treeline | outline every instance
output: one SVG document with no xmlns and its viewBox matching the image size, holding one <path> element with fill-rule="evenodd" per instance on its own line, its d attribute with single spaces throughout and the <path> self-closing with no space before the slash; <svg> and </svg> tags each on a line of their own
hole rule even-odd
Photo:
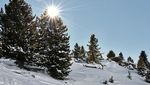
<svg viewBox="0 0 150 85">
<path fill-rule="evenodd" d="M 74 57 L 75 61 L 78 62 L 94 63 L 99 63 L 101 59 L 102 61 L 103 59 L 101 51 L 100 53 L 100 48 L 98 42 L 98 40 L 95 36 L 95 34 L 93 34 L 90 36 L 90 40 L 88 45 L 87 45 L 89 50 L 87 52 L 84 48 L 84 46 L 79 46 L 77 42 L 74 46 L 74 49 L 72 51 L 71 56 Z"/>
<path fill-rule="evenodd" d="M 47 12 L 47 10 L 39 17 L 33 16 L 32 9 L 30 5 L 24 0 L 9 0 L 9 4 L 5 4 L 4 8 L 1 8 L 0 13 L 0 56 L 6 58 L 8 58 L 16 60 L 15 64 L 16 63 L 18 67 L 30 70 L 31 65 L 32 67 L 34 66 L 47 69 L 47 73 L 54 78 L 59 79 L 65 79 L 65 77 L 69 74 L 71 62 L 70 63 L 71 57 L 69 57 L 70 50 L 69 41 L 70 36 L 69 38 L 68 32 L 67 34 L 68 29 L 63 23 L 63 22 L 60 17 L 50 18 Z"/>
<path fill-rule="evenodd" d="M 137 63 L 138 64 L 135 64 L 133 59 L 130 56 L 126 59 L 128 60 L 125 60 L 122 52 L 118 53 L 120 54 L 118 55 L 117 56 L 113 50 L 110 50 L 106 56 L 107 56 L 107 60 L 110 61 L 114 61 L 119 64 L 119 65 L 129 69 L 130 70 L 137 70 L 138 74 L 141 75 L 141 76 L 146 78 L 145 80 L 148 82 L 150 82 L 150 63 L 147 58 L 147 53 L 146 55 L 145 51 L 141 51 L 140 56 L 139 54 L 139 59 Z M 103 61 L 104 59 L 101 52 L 100 53 L 100 48 L 98 43 L 98 39 L 97 38 L 96 39 L 94 34 L 92 34 L 90 38 L 89 43 L 87 46 L 88 46 L 88 51 L 85 50 L 84 47 L 84 46 L 77 45 L 79 44 L 77 42 L 74 46 L 74 50 L 72 50 L 71 56 L 74 57 L 75 61 L 75 62 L 86 63 L 96 63 L 101 65 L 103 69 L 103 65 L 101 63 L 102 59 Z"/>
</svg>

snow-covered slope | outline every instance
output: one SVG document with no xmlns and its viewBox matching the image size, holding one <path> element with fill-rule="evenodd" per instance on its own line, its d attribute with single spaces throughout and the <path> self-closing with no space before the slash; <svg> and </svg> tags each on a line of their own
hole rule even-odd
<svg viewBox="0 0 150 85">
<path fill-rule="evenodd" d="M 132 80 L 131 80 L 127 77 L 128 75 L 128 70 L 125 68 L 121 67 L 114 62 L 105 61 L 101 62 L 105 65 L 103 70 L 98 68 L 93 68 L 85 67 L 85 64 L 83 63 L 75 63 L 75 61 L 71 67 L 72 71 L 68 77 L 68 80 L 63 81 L 59 80 L 56 80 L 52 78 L 45 74 L 41 73 L 32 72 L 23 70 L 18 68 L 14 65 L 12 61 L 4 59 L 0 59 L 0 85 L 103 85 L 103 83 L 102 82 L 106 81 L 104 80 L 109 80 L 110 77 L 113 76 L 114 82 L 115 83 L 108 83 L 108 85 L 149 85 L 149 83 L 146 83 L 143 78 L 138 75 L 137 75 L 136 71 L 129 71 L 131 72 Z M 97 67 L 100 65 L 89 65 L 92 66 Z M 88 65 L 87 63 L 86 65 Z"/>
</svg>

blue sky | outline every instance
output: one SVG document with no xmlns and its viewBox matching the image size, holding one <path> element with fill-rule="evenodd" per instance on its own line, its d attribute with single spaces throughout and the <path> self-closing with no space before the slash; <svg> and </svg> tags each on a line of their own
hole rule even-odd
<svg viewBox="0 0 150 85">
<path fill-rule="evenodd" d="M 53 0 L 54 4 L 58 4 L 61 3 L 62 10 L 64 10 L 61 14 L 63 21 L 64 19 L 64 24 L 66 24 L 69 30 L 70 37 L 70 44 L 72 49 L 75 43 L 79 43 L 80 45 L 84 45 L 87 50 L 87 44 L 89 40 L 90 35 L 94 33 L 99 40 L 99 45 L 100 43 L 101 51 L 106 54 L 103 55 L 107 54 L 109 50 L 114 50 L 114 52 L 118 55 L 119 52 L 123 52 L 125 58 L 129 56 L 130 56 L 136 60 L 137 60 L 141 50 L 145 50 L 148 56 L 148 57 L 150 61 L 150 56 L 149 58 L 150 52 L 150 37 L 149 39 L 150 33 L 150 0 Z M 51 4 L 51 0 L 27 0 L 28 3 L 32 6 L 34 14 L 38 16 L 42 13 L 47 6 Z M 0 7 L 1 7 L 5 6 L 3 5 L 9 1 L 7 0 L 0 0 Z"/>
</svg>

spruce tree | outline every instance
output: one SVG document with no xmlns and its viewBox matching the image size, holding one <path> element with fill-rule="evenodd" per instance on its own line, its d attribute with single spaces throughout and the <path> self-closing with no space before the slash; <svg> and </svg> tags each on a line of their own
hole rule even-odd
<svg viewBox="0 0 150 85">
<path fill-rule="evenodd" d="M 32 41 L 33 41 L 30 47 L 31 51 L 32 50 L 31 52 L 33 52 L 32 59 L 30 61 L 32 62 L 29 62 L 33 65 L 40 66 L 44 66 L 47 61 L 48 51 L 50 50 L 49 48 L 50 34 L 48 30 L 48 27 L 50 23 L 49 22 L 49 17 L 46 12 L 46 10 L 40 17 L 40 18 L 38 17 L 36 18 L 35 23 L 36 27 L 35 30 L 36 28 L 34 35 L 32 37 Z"/>
<path fill-rule="evenodd" d="M 107 55 L 107 59 L 111 59 L 115 57 L 115 54 L 111 49 Z"/>
<path fill-rule="evenodd" d="M 127 58 L 127 62 L 130 63 L 134 63 L 134 61 L 130 56 Z"/>
<path fill-rule="evenodd" d="M 77 42 L 74 46 L 73 55 L 73 56 L 77 61 L 81 58 L 80 53 L 80 47 Z"/>
<path fill-rule="evenodd" d="M 122 52 L 119 53 L 119 57 L 121 60 L 125 60 L 124 59 Z"/>
<path fill-rule="evenodd" d="M 37 55 L 39 55 L 40 52 L 39 49 L 42 48 L 40 41 L 41 42 L 42 42 L 42 38 L 40 37 L 40 33 L 37 28 L 38 22 L 37 23 L 37 19 L 36 17 L 35 21 L 32 22 L 32 26 L 30 28 L 32 29 L 31 32 L 28 45 L 28 48 L 30 52 L 29 55 L 26 60 L 27 60 L 29 65 L 34 65 L 35 66 L 40 59 L 39 58 Z"/>
<path fill-rule="evenodd" d="M 102 54 L 100 52 L 100 48 L 97 46 L 99 46 L 98 43 L 98 39 L 94 37 L 96 36 L 93 34 L 92 34 L 90 38 L 89 44 L 87 46 L 89 47 L 89 51 L 87 52 L 88 56 L 88 61 L 91 63 L 96 62 L 94 63 L 99 63 L 99 60 L 102 59 Z"/>
<path fill-rule="evenodd" d="M 144 62 L 144 59 L 142 58 L 141 57 L 138 61 L 137 65 L 137 69 L 140 71 L 147 69 L 145 68 L 146 66 Z"/>
<path fill-rule="evenodd" d="M 141 51 L 141 53 L 139 57 L 139 59 L 137 65 L 137 69 L 139 74 L 144 75 L 146 70 L 148 67 L 147 68 L 148 64 L 147 66 L 148 63 L 147 56 L 145 52 L 146 51 Z"/>
<path fill-rule="evenodd" d="M 3 13 L 3 9 L 1 7 L 0 14 L 0 57 L 2 57 L 2 33 L 1 35 L 2 31 L 2 21 L 1 16 L 2 18 L 4 11 Z"/>
<path fill-rule="evenodd" d="M 63 79 L 68 75 L 70 71 L 69 71 L 71 63 L 70 64 L 71 57 L 69 57 L 70 48 L 69 43 L 69 37 L 67 32 L 68 28 L 64 25 L 61 19 L 62 18 L 57 17 L 53 18 L 49 17 L 49 14 L 48 16 L 47 11 L 45 11 L 45 12 L 41 18 L 40 17 L 40 22 L 44 25 L 41 25 L 41 29 L 45 30 L 45 32 L 44 37 L 46 34 L 45 41 L 45 46 L 46 46 L 44 50 L 46 50 L 43 52 L 45 52 L 44 54 L 46 55 L 44 61 L 45 59 L 45 63 L 43 64 L 48 70 L 47 69 L 48 74 L 52 76 L 54 78 L 59 79 Z"/>
<path fill-rule="evenodd" d="M 84 61 L 86 61 L 86 52 L 83 46 L 81 46 L 80 53 L 81 59 Z"/>
<path fill-rule="evenodd" d="M 146 66 L 146 68 L 149 68 L 150 70 L 149 66 L 149 62 L 147 58 L 147 53 L 146 55 L 145 51 L 141 51 L 141 53 L 139 57 L 142 58 L 143 58 L 143 60 Z"/>
<path fill-rule="evenodd" d="M 3 16 L 1 17 L 2 21 L 2 52 L 3 56 L 11 58 L 16 60 L 17 65 L 22 68 L 22 66 L 23 68 L 26 61 L 27 63 L 27 58 L 28 58 L 30 54 L 29 51 L 30 53 L 28 46 L 29 48 L 29 41 L 31 33 L 31 29 L 30 28 L 32 24 L 32 22 L 34 18 L 32 15 L 32 10 L 29 4 L 26 3 L 25 0 L 9 0 L 9 3 L 6 5 L 5 3 L 5 12 Z"/>
</svg>

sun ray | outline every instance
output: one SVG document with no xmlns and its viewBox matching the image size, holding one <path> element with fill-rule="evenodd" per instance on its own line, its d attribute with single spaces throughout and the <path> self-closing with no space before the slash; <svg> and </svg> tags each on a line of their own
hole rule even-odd
<svg viewBox="0 0 150 85">
<path fill-rule="evenodd" d="M 53 5 L 49 6 L 47 9 L 48 15 L 52 18 L 59 16 L 60 12 L 59 8 L 57 6 Z"/>
</svg>

